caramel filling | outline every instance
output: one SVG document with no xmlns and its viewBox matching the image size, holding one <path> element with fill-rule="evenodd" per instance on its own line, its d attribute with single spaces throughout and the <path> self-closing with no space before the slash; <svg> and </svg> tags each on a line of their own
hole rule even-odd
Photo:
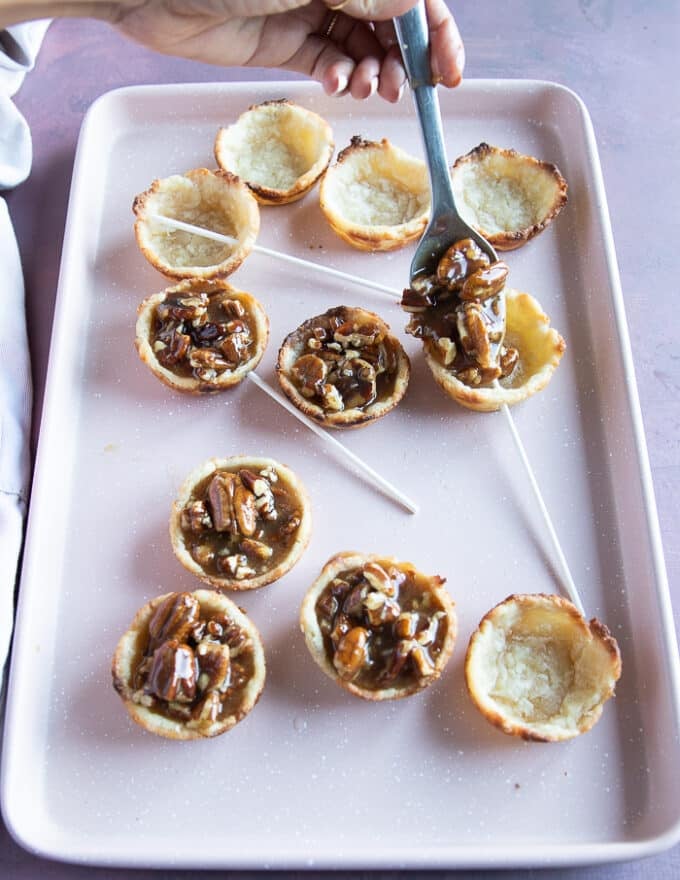
<svg viewBox="0 0 680 880">
<path fill-rule="evenodd" d="M 201 730 L 239 711 L 245 687 L 255 671 L 252 643 L 247 633 L 226 615 L 212 612 L 201 607 L 197 599 L 189 593 L 174 593 L 165 598 L 154 611 L 145 634 L 139 641 L 138 653 L 133 662 L 132 700 L 172 720 L 181 721 L 191 728 Z"/>
<path fill-rule="evenodd" d="M 272 467 L 256 472 L 244 467 L 233 471 L 221 470 L 208 476 L 195 487 L 180 516 L 180 525 L 186 546 L 192 557 L 208 575 L 244 580 L 258 576 L 276 567 L 288 554 L 295 540 L 303 516 L 297 500 Z"/>
<path fill-rule="evenodd" d="M 394 345 L 382 327 L 368 318 L 355 321 L 347 309 L 340 307 L 305 322 L 293 335 L 297 336 L 301 352 L 290 370 L 290 378 L 302 396 L 314 403 L 328 413 L 339 412 L 350 409 L 364 410 L 373 404 L 390 398 L 394 392 L 398 363 L 398 355 Z"/>
<path fill-rule="evenodd" d="M 369 562 L 364 567 L 343 571 L 327 585 L 317 600 L 315 609 L 327 656 L 340 677 L 368 690 L 379 690 L 387 688 L 405 689 L 435 674 L 437 659 L 442 652 L 449 625 L 448 615 L 437 596 L 429 588 L 427 579 L 410 570 Z"/>
<path fill-rule="evenodd" d="M 160 364 L 178 376 L 185 378 L 193 378 L 204 383 L 215 383 L 223 374 L 233 372 L 253 356 L 257 343 L 255 327 L 244 306 L 239 300 L 224 293 L 210 295 L 204 292 L 169 296 L 155 308 L 150 344 Z"/>
</svg>

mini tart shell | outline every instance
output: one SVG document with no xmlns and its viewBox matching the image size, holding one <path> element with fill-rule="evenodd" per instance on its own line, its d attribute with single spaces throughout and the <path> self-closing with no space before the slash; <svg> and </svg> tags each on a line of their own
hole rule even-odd
<svg viewBox="0 0 680 880">
<path fill-rule="evenodd" d="M 424 575 L 410 563 L 397 560 L 396 558 L 355 552 L 341 552 L 330 558 L 302 600 L 299 622 L 308 649 L 313 659 L 329 678 L 354 695 L 370 701 L 379 701 L 404 698 L 425 689 L 440 677 L 454 649 L 457 633 L 457 620 L 454 603 L 444 587 L 445 580 L 437 576 Z M 365 566 L 368 562 L 375 562 L 383 567 L 395 567 L 415 578 L 433 594 L 447 615 L 448 625 L 441 651 L 436 660 L 434 674 L 423 678 L 406 687 L 390 687 L 374 690 L 362 687 L 353 682 L 341 678 L 328 657 L 316 612 L 316 602 L 330 582 L 344 571 Z"/>
<path fill-rule="evenodd" d="M 135 660 L 144 649 L 148 636 L 148 626 L 155 610 L 171 593 L 156 597 L 139 609 L 129 627 L 118 642 L 112 662 L 113 685 L 123 701 L 131 718 L 149 732 L 174 740 L 190 740 L 214 737 L 231 729 L 249 713 L 258 701 L 263 689 L 266 675 L 265 656 L 259 631 L 245 613 L 228 598 L 212 590 L 198 590 L 192 594 L 203 608 L 214 614 L 226 614 L 250 637 L 253 651 L 254 673 L 243 690 L 242 699 L 237 711 L 200 730 L 188 727 L 182 720 L 168 718 L 156 711 L 133 701 L 132 697 Z"/>
<path fill-rule="evenodd" d="M 614 694 L 615 685 L 621 674 L 621 659 L 618 645 L 606 627 L 595 618 L 587 622 L 572 603 L 558 596 L 541 594 L 510 596 L 487 613 L 470 639 L 465 661 L 465 675 L 467 688 L 474 703 L 487 720 L 507 734 L 534 741 L 553 742 L 568 740 L 591 729 L 601 715 L 604 703 Z M 551 655 L 550 680 L 555 681 L 562 675 L 574 679 L 564 691 L 558 712 L 549 717 L 527 718 L 518 708 L 518 700 L 528 701 L 523 691 L 527 686 L 527 663 L 523 662 L 515 676 L 504 666 L 503 691 L 498 695 L 500 659 L 504 654 L 510 637 L 525 641 L 532 640 L 534 649 L 552 642 L 561 645 L 562 655 L 559 663 L 554 650 Z M 512 693 L 512 684 L 518 684 L 521 693 Z M 539 672 L 546 673 L 542 666 Z"/>
<path fill-rule="evenodd" d="M 149 297 L 138 306 L 135 344 L 140 358 L 156 377 L 169 387 L 179 391 L 195 394 L 214 393 L 237 385 L 246 377 L 247 373 L 256 368 L 265 352 L 269 337 L 269 320 L 260 302 L 250 294 L 236 289 L 226 282 L 218 279 L 214 280 L 189 279 Z M 193 377 L 180 376 L 160 363 L 151 343 L 156 308 L 170 296 L 195 293 L 206 292 L 210 296 L 226 294 L 243 305 L 254 333 L 256 345 L 253 355 L 233 371 L 223 373 L 213 382 L 205 382 Z"/>
<path fill-rule="evenodd" d="M 340 306 L 329 310 L 322 315 L 308 319 L 286 337 L 279 351 L 276 368 L 279 384 L 286 395 L 302 413 L 327 428 L 355 428 L 362 427 L 384 416 L 396 407 L 406 393 L 410 377 L 410 361 L 398 338 L 390 333 L 390 328 L 378 315 L 367 310 L 355 307 Z M 365 408 L 352 408 L 337 412 L 328 412 L 302 395 L 290 376 L 292 368 L 299 357 L 309 352 L 305 345 L 316 322 L 321 318 L 341 314 L 346 315 L 346 320 L 369 321 L 378 324 L 385 333 L 385 343 L 391 347 L 397 358 L 397 368 L 394 383 L 394 389 L 389 398 L 377 401 Z"/>
<path fill-rule="evenodd" d="M 462 382 L 431 353 L 428 346 L 424 345 L 425 359 L 436 381 L 449 396 L 461 405 L 474 410 L 484 412 L 496 411 L 504 404 L 513 405 L 522 401 L 544 388 L 550 380 L 566 348 L 565 342 L 557 331 L 550 327 L 549 318 L 543 311 L 538 301 L 529 294 L 505 287 L 507 318 L 505 344 L 517 348 L 519 355 L 519 364 L 509 378 L 500 380 L 499 387 L 488 386 L 482 387 L 469 386 Z"/>
<path fill-rule="evenodd" d="M 567 183 L 556 165 L 519 153 L 512 149 L 504 149 L 483 143 L 458 159 L 451 168 L 451 178 L 457 206 L 464 220 L 470 224 L 498 250 L 511 250 L 523 245 L 542 231 L 550 224 L 567 202 Z"/>
<path fill-rule="evenodd" d="M 334 149 L 333 135 L 330 125 L 321 116 L 286 99 L 250 106 L 233 125 L 218 129 L 213 152 L 220 168 L 238 175 L 250 188 L 258 202 L 268 205 L 283 205 L 300 199 L 315 185 L 330 163 Z"/>
<path fill-rule="evenodd" d="M 338 236 L 357 249 L 365 251 L 390 251 L 398 249 L 420 238 L 428 221 L 430 210 L 430 193 L 426 166 L 423 161 L 408 154 L 385 139 L 379 142 L 368 141 L 353 136 L 350 145 L 340 152 L 336 163 L 328 169 L 320 185 L 320 206 L 331 227 Z"/>
<path fill-rule="evenodd" d="M 247 591 L 265 586 L 279 579 L 297 563 L 309 542 L 312 530 L 311 505 L 305 488 L 297 476 L 286 466 L 272 459 L 249 456 L 235 456 L 228 458 L 211 458 L 193 470 L 184 481 L 172 506 L 169 527 L 172 549 L 180 563 L 190 572 L 206 583 L 221 590 Z M 233 471 L 241 468 L 247 468 L 258 472 L 266 468 L 274 469 L 279 479 L 299 505 L 301 520 L 295 539 L 285 557 L 274 567 L 250 578 L 237 579 L 229 575 L 215 576 L 205 571 L 192 556 L 186 544 L 180 521 L 182 510 L 191 499 L 195 487 L 213 474 L 221 470 Z"/>
<path fill-rule="evenodd" d="M 148 261 L 165 276 L 172 279 L 197 278 L 207 279 L 228 276 L 237 269 L 252 250 L 260 228 L 260 218 L 258 205 L 248 187 L 232 173 L 201 168 L 154 181 L 148 190 L 136 196 L 133 203 L 133 211 L 136 216 L 135 233 L 138 246 Z M 234 246 L 213 241 L 204 237 L 169 227 L 151 218 L 150 214 L 159 214 L 235 238 L 238 243 Z"/>
</svg>

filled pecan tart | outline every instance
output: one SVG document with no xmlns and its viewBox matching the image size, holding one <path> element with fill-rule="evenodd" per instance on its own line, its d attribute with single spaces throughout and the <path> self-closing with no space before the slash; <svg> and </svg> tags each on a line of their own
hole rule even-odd
<svg viewBox="0 0 680 880">
<path fill-rule="evenodd" d="M 199 590 L 194 592 L 169 593 L 153 599 L 141 608 L 117 645 L 112 664 L 113 684 L 132 719 L 148 731 L 166 738 L 184 740 L 216 736 L 227 731 L 247 715 L 256 704 L 265 683 L 265 657 L 259 633 L 248 617 L 228 598 L 212 590 Z"/>
<path fill-rule="evenodd" d="M 327 427 L 360 427 L 386 415 L 400 402 L 406 392 L 410 375 L 410 362 L 399 340 L 390 333 L 389 327 L 378 315 L 361 308 L 340 306 L 307 320 L 287 336 L 279 351 L 277 366 L 277 377 L 284 393 L 304 414 Z"/>
<path fill-rule="evenodd" d="M 457 622 L 453 603 L 440 576 L 426 576 L 409 563 L 378 555 L 345 552 L 331 558 L 305 596 L 300 613 L 300 624 L 308 648 L 314 660 L 327 675 L 352 694 L 373 701 L 405 697 L 422 690 L 439 678 L 453 650 L 456 637 Z"/>
<path fill-rule="evenodd" d="M 189 279 L 143 300 L 138 309 L 135 344 L 140 357 L 153 374 L 165 384 L 180 391 L 198 394 L 218 391 L 237 385 L 258 365 L 265 351 L 269 335 L 269 322 L 262 306 L 255 297 L 220 280 Z"/>
<path fill-rule="evenodd" d="M 205 582 L 222 589 L 247 590 L 262 587 L 279 579 L 294 566 L 307 546 L 311 533 L 311 511 L 306 491 L 298 478 L 289 468 L 271 459 L 248 456 L 236 456 L 229 458 L 212 458 L 198 467 L 186 478 L 173 505 L 170 521 L 170 535 L 174 553 L 184 567 Z"/>
</svg>

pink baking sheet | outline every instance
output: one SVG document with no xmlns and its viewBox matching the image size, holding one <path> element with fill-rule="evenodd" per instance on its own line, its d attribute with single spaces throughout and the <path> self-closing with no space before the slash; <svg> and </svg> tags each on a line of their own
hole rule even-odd
<svg viewBox="0 0 680 880">
<path fill-rule="evenodd" d="M 679 837 L 680 763 L 676 648 L 621 295 L 595 142 L 586 110 L 574 94 L 552 83 L 472 80 L 440 97 L 450 160 L 485 140 L 556 162 L 569 182 L 569 204 L 552 227 L 525 248 L 507 255 L 511 285 L 536 295 L 569 346 L 549 388 L 513 410 L 587 612 L 606 623 L 621 644 L 624 673 L 616 694 L 593 731 L 564 745 L 531 744 L 505 736 L 485 722 L 466 696 L 462 667 L 467 641 L 483 614 L 512 592 L 560 591 L 559 569 L 502 415 L 472 413 L 456 407 L 435 386 L 397 306 L 365 289 L 253 253 L 230 281 L 263 301 L 271 320 L 271 342 L 258 373 L 271 382 L 279 342 L 303 320 L 339 304 L 362 305 L 379 312 L 401 336 L 414 365 L 411 386 L 402 404 L 381 422 L 339 439 L 421 505 L 412 516 L 366 484 L 347 464 L 249 382 L 217 398 L 188 399 L 162 386 L 137 359 L 133 343 L 136 305 L 167 283 L 140 255 L 133 236 L 131 202 L 153 179 L 200 166 L 213 167 L 213 135 L 252 103 L 287 96 L 328 118 L 339 150 L 357 134 L 423 153 L 409 96 L 398 105 L 326 98 L 314 84 L 288 82 L 142 87 L 111 92 L 93 105 L 84 124 L 75 166 L 21 588 L 6 719 L 2 771 L 2 807 L 9 830 L 24 847 L 58 859 L 97 864 L 205 867 L 456 867 L 580 863 L 638 857 L 667 847 Z M 111 652 L 139 606 L 160 592 L 199 588 L 170 551 L 167 523 L 172 500 L 185 475 L 205 458 L 242 453 L 272 456 L 293 467 L 311 493 L 315 531 L 305 556 L 279 583 L 237 599 L 260 628 L 266 648 L 269 680 L 254 713 L 228 734 L 211 741 L 175 743 L 148 735 L 130 721 L 110 682 Z M 372 705 L 349 696 L 323 675 L 308 656 L 296 619 L 302 596 L 328 557 L 342 549 L 391 554 L 445 577 L 459 615 L 459 641 L 443 678 L 426 692 L 398 703 Z M 413 249 L 386 255 L 359 253 L 340 241 L 326 225 L 315 190 L 295 205 L 263 209 L 259 243 L 400 288 L 406 279 Z"/>
</svg>

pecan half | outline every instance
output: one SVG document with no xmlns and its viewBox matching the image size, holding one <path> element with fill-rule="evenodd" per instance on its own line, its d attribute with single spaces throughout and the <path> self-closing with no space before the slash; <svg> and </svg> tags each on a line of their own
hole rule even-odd
<svg viewBox="0 0 680 880">
<path fill-rule="evenodd" d="M 234 519 L 234 510 L 233 505 L 237 479 L 235 475 L 226 471 L 216 473 L 211 482 L 208 489 L 208 499 L 211 506 L 214 529 L 219 532 L 236 531 Z"/>
<path fill-rule="evenodd" d="M 368 631 L 362 627 L 352 627 L 340 640 L 337 645 L 333 659 L 334 666 L 338 673 L 343 679 L 350 680 L 356 676 L 366 664 L 368 659 L 368 650 L 367 650 L 369 635 Z"/>
<path fill-rule="evenodd" d="M 145 689 L 149 693 L 163 700 L 184 703 L 192 702 L 196 693 L 196 665 L 194 653 L 190 646 L 182 643 L 175 639 L 164 642 L 155 650 Z"/>
<path fill-rule="evenodd" d="M 200 606 L 198 600 L 189 593 L 172 593 L 158 605 L 150 619 L 148 627 L 150 648 L 153 649 L 165 640 L 173 638 L 181 641 L 185 640 L 198 620 L 200 613 Z"/>
</svg>

